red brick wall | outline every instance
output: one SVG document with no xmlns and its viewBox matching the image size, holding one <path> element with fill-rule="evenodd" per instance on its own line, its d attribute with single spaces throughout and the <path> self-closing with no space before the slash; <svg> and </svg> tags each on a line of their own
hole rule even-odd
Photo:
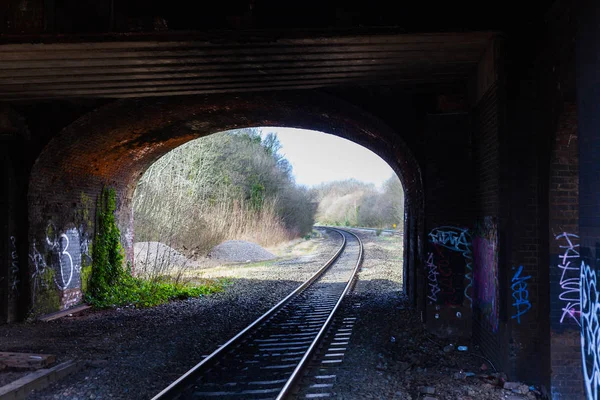
<svg viewBox="0 0 600 400">
<path fill-rule="evenodd" d="M 425 256 L 423 260 L 423 270 L 425 274 L 425 287 L 426 317 L 428 329 L 442 335 L 457 335 L 470 336 L 471 328 L 472 272 L 473 264 L 470 252 L 470 231 L 473 219 L 473 156 L 468 112 L 432 114 L 428 115 L 428 129 L 424 132 L 425 150 L 424 166 L 425 220 Z M 443 238 L 451 235 L 462 243 L 454 246 Z"/>
<path fill-rule="evenodd" d="M 578 205 L 579 201 L 577 119 L 576 106 L 571 104 L 567 106 L 561 115 L 554 139 L 550 171 L 549 209 L 550 282 L 551 354 L 552 388 L 553 398 L 566 398 L 559 395 L 583 397 L 582 368 L 580 350 L 580 296 L 579 283 L 580 269 L 579 216 Z"/>
<path fill-rule="evenodd" d="M 91 205 L 88 216 L 93 222 L 96 199 L 105 184 L 117 190 L 118 221 L 128 259 L 132 260 L 133 231 L 132 196 L 139 177 L 151 163 L 170 150 L 190 140 L 215 132 L 249 126 L 290 126 L 307 128 L 340 135 L 367 147 L 382 156 L 400 176 L 405 190 L 406 205 L 410 215 L 411 227 L 411 249 L 420 251 L 418 236 L 422 231 L 419 212 L 422 208 L 422 195 L 420 169 L 410 150 L 399 135 L 379 119 L 340 99 L 310 91 L 297 92 L 263 93 L 231 96 L 189 97 L 175 97 L 158 101 L 150 98 L 115 102 L 88 114 L 73 123 L 52 139 L 42 152 L 33 169 L 29 189 L 29 242 L 46 259 L 58 258 L 63 245 L 58 237 L 62 234 L 71 235 L 72 241 L 81 244 L 92 237 L 93 232 L 80 217 L 87 201 Z M 415 269 L 418 264 L 414 259 L 408 262 L 409 293 L 417 298 L 418 273 Z M 61 295 L 62 306 L 73 301 L 73 287 L 69 286 Z M 30 273 L 34 274 L 38 267 L 30 261 Z M 72 253 L 75 258 L 85 255 Z"/>
<path fill-rule="evenodd" d="M 497 81 L 489 88 L 476 105 L 473 112 L 474 179 L 475 189 L 475 196 L 473 222 L 477 232 L 480 226 L 485 225 L 486 217 L 493 221 L 491 228 L 498 238 L 498 222 L 500 202 L 500 102 Z M 484 305 L 479 301 L 474 301 L 473 330 L 473 337 L 483 351 L 493 362 L 498 369 L 504 369 L 504 345 L 499 338 L 499 330 L 504 330 L 498 313 L 501 305 L 500 298 L 491 293 L 489 300 L 495 300 L 496 312 L 490 313 L 484 312 Z M 484 297 L 479 294 L 483 291 L 482 282 L 478 277 L 484 267 L 477 262 L 474 266 L 475 270 L 474 293 L 476 298 Z M 488 283 L 498 279 L 499 260 L 496 258 L 496 267 L 487 267 Z M 484 234 L 478 232 L 477 237 L 488 240 L 494 235 L 493 231 Z M 497 256 L 500 249 L 501 243 L 497 243 L 495 252 Z M 493 319 L 498 328 L 489 322 Z"/>
</svg>

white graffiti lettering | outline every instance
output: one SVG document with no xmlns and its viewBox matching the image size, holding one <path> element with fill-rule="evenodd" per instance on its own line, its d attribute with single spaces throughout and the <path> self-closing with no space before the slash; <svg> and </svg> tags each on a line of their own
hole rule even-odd
<svg viewBox="0 0 600 400">
<path fill-rule="evenodd" d="M 64 308 L 69 308 L 77 304 L 82 301 L 82 293 L 80 290 L 76 289 L 68 289 L 63 292 L 62 299 L 61 303 L 62 303 Z"/>
<path fill-rule="evenodd" d="M 467 280 L 467 284 L 464 290 L 464 294 L 472 307 L 472 302 L 471 289 L 473 284 L 472 267 L 473 262 L 472 243 L 472 239 L 470 234 L 466 228 L 460 228 L 448 226 L 443 226 L 432 230 L 428 235 L 431 243 L 442 246 L 454 251 L 461 252 L 466 261 L 466 270 L 465 279 Z"/>
<path fill-rule="evenodd" d="M 30 255 L 29 253 L 29 258 L 34 269 L 32 276 L 33 289 L 32 292 L 32 301 L 35 302 L 35 297 L 37 292 L 40 287 L 45 287 L 45 283 L 43 279 L 42 279 L 47 265 L 44 259 L 37 249 L 35 239 L 33 239 L 32 244 L 32 250 Z"/>
<path fill-rule="evenodd" d="M 426 264 L 428 268 L 428 284 L 430 288 L 430 293 L 427 297 L 433 302 L 437 302 L 437 295 L 441 290 L 439 286 L 437 277 L 439 274 L 437 267 L 434 263 L 433 253 L 428 253 L 428 258 Z"/>
<path fill-rule="evenodd" d="M 62 250 L 61 255 L 66 255 L 68 258 L 67 274 L 69 276 L 67 280 L 65 280 L 65 272 L 63 267 L 62 258 L 63 257 L 59 258 L 60 262 L 60 272 L 62 283 L 61 285 L 57 283 L 57 286 L 62 290 L 66 289 L 69 285 L 73 277 L 73 272 L 74 268 L 73 261 L 72 257 L 68 251 L 69 241 L 67 235 L 61 234 L 59 238 L 59 242 L 61 242 L 61 239 L 64 239 L 64 247 Z"/>
<path fill-rule="evenodd" d="M 60 234 L 57 238 L 52 238 L 46 237 L 46 240 L 52 251 L 56 252 L 58 256 L 58 260 L 57 273 L 54 280 L 57 287 L 61 290 L 66 290 L 72 282 L 74 277 L 74 273 L 80 274 L 81 267 L 79 263 L 75 262 L 69 248 L 70 242 L 69 235 L 71 235 L 77 242 L 79 233 L 74 228 L 64 233 Z M 47 231 L 55 233 L 56 231 L 53 225 L 51 223 Z M 76 244 L 75 247 L 81 247 L 81 244 Z M 80 255 L 78 254 L 76 259 L 80 260 Z M 58 275 L 60 276 L 58 280 Z"/>
<path fill-rule="evenodd" d="M 562 324 L 566 316 L 568 316 L 579 325 L 580 305 L 580 268 L 578 264 L 580 256 L 578 249 L 580 245 L 572 243 L 579 238 L 577 235 L 564 232 L 556 237 L 556 240 L 564 240 L 563 244 L 558 245 L 562 249 L 562 253 L 559 257 L 560 263 L 558 267 L 561 271 L 561 278 L 559 283 L 561 288 L 561 292 L 558 299 L 564 302 L 560 323 Z"/>
<path fill-rule="evenodd" d="M 16 238 L 13 236 L 10 237 L 11 247 L 11 260 L 10 277 L 11 275 L 10 281 L 11 291 L 18 293 L 18 289 L 20 281 L 19 280 L 19 265 L 18 252 L 16 244 Z"/>
<path fill-rule="evenodd" d="M 600 312 L 600 299 L 597 287 L 596 271 L 582 261 L 580 269 L 581 305 L 581 345 L 584 382 L 588 400 L 597 400 L 600 393 L 600 326 L 599 318 Z"/>
</svg>

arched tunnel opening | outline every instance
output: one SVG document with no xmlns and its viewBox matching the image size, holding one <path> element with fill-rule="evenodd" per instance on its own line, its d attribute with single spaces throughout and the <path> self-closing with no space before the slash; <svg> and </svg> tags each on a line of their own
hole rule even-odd
<svg viewBox="0 0 600 400">
<path fill-rule="evenodd" d="M 252 262 L 263 261 L 272 256 L 250 245 L 257 244 L 283 256 L 282 247 L 290 254 L 294 248 L 284 245 L 300 238 L 310 239 L 314 234 L 313 225 L 359 228 L 377 235 L 394 236 L 400 252 L 404 233 L 404 192 L 401 182 L 389 165 L 374 153 L 346 139 L 316 131 L 276 127 L 258 127 L 219 132 L 191 141 L 165 154 L 148 168 L 137 183 L 132 202 L 134 215 L 134 255 L 132 267 L 134 274 L 158 278 L 163 275 L 178 276 L 217 262 Z M 400 256 L 396 256 L 398 273 L 401 277 L 403 263 Z"/>
<path fill-rule="evenodd" d="M 348 359 L 370 366 L 366 370 L 335 374 L 342 398 L 578 398 L 597 399 L 600 395 L 598 276 L 600 265 L 600 174 L 598 170 L 598 12 L 593 1 L 556 0 L 551 4 L 530 4 L 517 15 L 510 4 L 449 6 L 438 10 L 425 6 L 395 8 L 371 2 L 355 6 L 322 3 L 277 6 L 264 0 L 204 6 L 203 17 L 176 2 L 135 2 L 124 8 L 109 0 L 95 0 L 80 8 L 74 1 L 10 0 L 0 7 L 0 174 L 0 338 L 0 385 L 15 371 L 4 367 L 14 352 L 40 352 L 20 361 L 42 367 L 53 353 L 59 360 L 84 359 L 89 369 L 30 398 L 150 397 L 196 362 L 222 342 L 226 331 L 239 331 L 282 292 L 262 288 L 263 303 L 251 303 L 243 290 L 217 293 L 197 301 L 184 300 L 150 309 L 124 307 L 76 312 L 89 301 L 87 284 L 95 262 L 104 259 L 131 286 L 140 285 L 136 240 L 153 241 L 153 236 L 136 231 L 136 185 L 156 160 L 183 145 L 218 132 L 261 127 L 307 129 L 344 137 L 380 155 L 397 173 L 405 192 L 401 264 L 403 293 L 388 297 L 356 281 L 333 349 L 342 349 L 344 336 L 366 339 L 349 345 Z M 323 242 L 349 244 L 339 258 L 348 261 L 365 238 L 364 277 L 381 270 L 367 239 L 380 237 L 340 229 L 323 235 Z M 261 204 L 261 186 L 256 184 L 251 201 Z M 225 311 L 236 307 L 246 316 L 240 319 Z M 176 336 L 167 338 L 156 326 L 173 330 Z M 325 388 L 332 382 L 312 382 Z"/>
<path fill-rule="evenodd" d="M 404 244 L 405 252 L 416 239 L 418 218 L 412 210 L 419 208 L 420 184 L 419 170 L 410 151 L 402 142 L 397 133 L 366 113 L 342 101 L 323 95 L 297 93 L 293 95 L 262 95 L 176 98 L 157 101 L 151 100 L 126 100 L 106 106 L 77 120 L 49 143 L 34 165 L 28 195 L 30 204 L 29 221 L 33 274 L 31 299 L 33 308 L 46 307 L 50 303 L 47 298 L 55 288 L 47 288 L 42 279 L 54 270 L 53 277 L 59 292 L 61 309 L 82 301 L 81 272 L 90 258 L 88 243 L 93 240 L 97 198 L 105 187 L 114 188 L 116 195 L 116 214 L 126 261 L 134 267 L 134 224 L 133 199 L 136 186 L 145 171 L 157 160 L 172 150 L 190 141 L 216 132 L 255 126 L 290 126 L 323 131 L 346 138 L 373 150 L 389 163 L 398 174 L 405 189 L 406 207 Z M 408 280 L 416 278 L 408 261 L 404 266 L 407 292 L 414 297 L 415 289 Z M 40 286 L 50 293 L 38 295 Z M 83 141 L 82 132 L 87 132 Z"/>
<path fill-rule="evenodd" d="M 398 175 L 405 192 L 402 280 L 404 291 L 403 298 L 368 296 L 357 304 L 371 317 L 365 336 L 380 342 L 402 343 L 418 353 L 412 360 L 394 359 L 395 375 L 407 361 L 416 368 L 431 368 L 437 361 L 437 352 L 449 349 L 451 361 L 457 347 L 436 342 L 434 347 L 423 344 L 432 338 L 421 328 L 423 323 L 445 341 L 471 345 L 470 339 L 451 339 L 471 336 L 475 343 L 489 344 L 489 331 L 506 329 L 498 312 L 498 291 L 492 290 L 500 278 L 497 254 L 499 223 L 493 216 L 477 218 L 476 229 L 472 229 L 472 214 L 468 206 L 480 195 L 493 197 L 495 182 L 491 180 L 488 187 L 474 188 L 471 180 L 484 180 L 485 170 L 471 170 L 472 164 L 485 163 L 484 156 L 494 138 L 492 130 L 480 138 L 470 136 L 468 113 L 444 113 L 420 119 L 410 115 L 411 110 L 424 110 L 424 103 L 404 104 L 407 126 L 425 133 L 436 147 L 417 146 L 411 131 L 392 127 L 355 104 L 366 106 L 355 97 L 353 103 L 317 91 L 264 94 L 195 96 L 115 101 L 86 114 L 67 126 L 44 147 L 32 168 L 28 194 L 28 252 L 29 270 L 25 271 L 20 299 L 33 316 L 71 307 L 83 301 L 85 277 L 93 260 L 93 248 L 99 217 L 97 206 L 105 188 L 114 189 L 114 214 L 125 263 L 136 270 L 134 196 L 136 187 L 142 176 L 157 160 L 189 142 L 222 131 L 265 126 L 279 128 L 289 127 L 319 131 L 346 138 L 380 155 Z M 218 324 L 224 318 L 219 312 L 209 315 L 205 311 L 184 322 L 178 319 L 180 329 L 191 332 L 192 326 Z M 483 355 L 487 370 L 503 365 L 505 356 L 492 346 Z M 492 267 L 485 274 L 475 275 L 475 265 Z M 485 154 L 471 153 L 472 147 L 463 145 L 470 140 Z M 475 117 L 490 116 L 488 109 L 474 111 Z M 424 174 L 416 157 L 427 160 Z M 204 330 L 208 338 L 224 332 Z M 429 206 L 425 209 L 424 200 L 426 192 L 429 196 Z M 180 342 L 170 351 L 182 352 Z M 388 356 L 393 357 L 395 345 L 390 345 Z M 240 318 L 233 326 L 242 330 Z M 368 336 L 368 330 L 376 330 L 379 334 Z M 262 291 L 274 295 L 273 287 Z M 362 285 L 367 293 L 374 286 Z M 229 306 L 245 302 L 240 298 Z M 423 188 L 423 178 L 431 184 Z M 475 371 L 482 366 L 469 364 Z M 493 92 L 487 99 L 493 105 Z M 401 331 L 408 326 L 416 331 Z M 380 304 L 372 301 L 382 297 Z M 395 113 L 391 106 L 386 112 Z M 475 292 L 476 281 L 480 292 Z M 371 366 L 379 364 L 372 359 Z"/>
<path fill-rule="evenodd" d="M 378 238 L 377 230 L 385 228 L 399 229 L 398 223 L 403 222 L 402 235 L 393 237 L 396 247 L 395 260 L 373 259 L 366 255 L 367 262 L 388 264 L 387 272 L 376 274 L 357 285 L 360 290 L 385 292 L 406 306 L 416 303 L 417 260 L 422 204 L 422 194 L 420 170 L 408 146 L 403 143 L 401 135 L 367 112 L 334 97 L 316 92 L 280 94 L 262 94 L 137 100 L 124 100 L 101 107 L 70 124 L 43 149 L 32 170 L 29 185 L 29 251 L 31 283 L 27 301 L 32 315 L 42 315 L 62 309 L 68 309 L 89 299 L 84 297 L 90 277 L 94 275 L 94 246 L 99 246 L 98 228 L 105 215 L 101 207 L 107 188 L 114 191 L 115 226 L 121 232 L 118 241 L 123 250 L 124 260 L 135 273 L 142 273 L 136 254 L 135 195 L 139 182 L 148 183 L 144 173 L 160 167 L 160 160 L 194 144 L 195 140 L 210 139 L 217 132 L 263 127 L 278 129 L 288 127 L 317 131 L 345 138 L 378 154 L 397 175 L 396 180 L 404 195 L 403 215 L 395 221 L 378 222 L 372 225 L 375 231 L 358 232 L 364 237 Z M 223 310 L 210 317 L 203 313 L 206 337 L 210 338 L 223 333 L 223 319 L 216 317 L 228 311 Z M 330 220 L 343 225 L 360 225 L 360 220 L 365 218 L 354 205 L 354 220 Z M 395 306 L 378 304 L 385 316 L 376 319 L 384 324 Z M 240 323 L 248 319 L 228 315 L 227 319 L 235 329 L 241 329 Z M 152 238 L 148 230 L 138 235 L 145 242 L 159 242 L 162 238 Z M 290 281 L 286 289 L 291 291 L 299 279 L 287 277 L 282 272 L 281 279 Z M 280 289 L 265 286 L 261 291 L 284 297 Z M 396 281 L 376 289 L 393 271 Z M 198 316 L 180 326 L 191 331 L 191 323 L 198 323 Z M 335 242 L 337 235 L 321 231 L 320 235 Z M 398 294 L 402 288 L 406 290 L 401 301 Z M 217 327 L 211 332 L 211 318 Z M 253 201 L 251 189 L 247 201 Z M 264 305 L 250 306 L 260 310 Z M 137 215 L 142 219 L 142 207 Z M 265 215 L 258 218 L 264 223 Z M 155 183 L 160 186 L 161 177 Z"/>
</svg>

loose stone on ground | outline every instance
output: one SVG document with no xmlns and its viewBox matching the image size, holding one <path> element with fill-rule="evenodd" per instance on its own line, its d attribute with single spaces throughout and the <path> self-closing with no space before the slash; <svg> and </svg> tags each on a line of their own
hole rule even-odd
<svg viewBox="0 0 600 400">
<path fill-rule="evenodd" d="M 225 292 L 210 296 L 173 302 L 153 308 L 145 309 L 122 308 L 105 310 L 89 310 L 50 322 L 36 322 L 0 326 L 0 351 L 55 354 L 58 362 L 74 359 L 86 361 L 87 368 L 37 393 L 30 394 L 29 399 L 149 399 L 200 361 L 202 356 L 210 353 L 286 296 L 308 278 L 328 260 L 342 242 L 339 236 L 334 236 L 314 239 L 314 256 L 310 261 L 292 265 L 288 259 L 283 267 L 275 260 L 260 264 L 227 265 L 226 269 L 201 269 L 202 277 L 209 273 L 214 277 L 227 276 L 231 281 Z"/>
</svg>

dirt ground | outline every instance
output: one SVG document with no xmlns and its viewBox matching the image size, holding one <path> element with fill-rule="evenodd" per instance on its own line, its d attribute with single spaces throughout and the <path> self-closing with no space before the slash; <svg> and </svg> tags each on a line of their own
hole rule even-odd
<svg viewBox="0 0 600 400">
<path fill-rule="evenodd" d="M 459 400 L 496 399 L 501 400 L 534 399 L 539 392 L 525 384 L 507 381 L 503 373 L 494 371 L 491 365 L 475 350 L 476 346 L 469 339 L 449 338 L 440 339 L 426 331 L 417 312 L 411 308 L 402 290 L 402 246 L 400 237 L 378 236 L 373 232 L 357 231 L 365 246 L 364 259 L 358 282 L 348 302 L 353 305 L 353 313 L 357 318 L 342 365 L 328 372 L 337 375 L 330 398 L 341 399 L 396 399 Z M 468 351 L 458 351 L 458 345 L 467 345 Z"/>
<path fill-rule="evenodd" d="M 58 362 L 70 360 L 83 360 L 86 368 L 39 392 L 30 394 L 29 399 L 148 399 L 155 395 L 224 342 L 265 312 L 306 280 L 328 260 L 342 242 L 338 234 L 308 240 L 298 240 L 280 247 L 280 259 L 261 263 L 231 264 L 198 269 L 200 277 L 227 277 L 231 283 L 224 292 L 211 296 L 178 301 L 148 309 L 123 308 L 103 310 L 91 310 L 49 322 L 24 323 L 0 326 L 0 351 L 55 354 Z M 0 382 L 7 383 L 23 374 L 1 371 Z"/>
<path fill-rule="evenodd" d="M 281 258 L 272 261 L 205 267 L 201 269 L 201 277 L 228 277 L 232 282 L 225 292 L 209 297 L 174 302 L 150 309 L 130 309 L 92 310 L 47 323 L 38 322 L 0 326 L 0 351 L 30 352 L 56 354 L 58 362 L 74 359 L 85 361 L 85 368 L 42 391 L 30 395 L 28 399 L 149 399 L 198 362 L 202 356 L 209 353 L 260 315 L 304 281 L 326 261 L 339 245 L 339 238 L 332 236 L 308 240 L 300 240 L 269 250 Z M 335 373 L 337 377 L 331 393 L 333 399 L 458 399 L 462 400 L 493 399 L 511 400 L 536 398 L 537 391 L 526 384 L 507 382 L 501 372 L 496 373 L 468 340 L 439 339 L 425 331 L 418 315 L 409 305 L 402 291 L 402 238 L 397 235 L 376 235 L 374 231 L 360 231 L 365 247 L 364 263 L 356 286 L 348 301 L 361 306 L 356 309 L 357 319 L 344 361 Z M 0 372 L 0 385 L 15 378 L 15 372 Z M 457 351 L 458 344 L 468 346 L 468 351 Z"/>
</svg>

